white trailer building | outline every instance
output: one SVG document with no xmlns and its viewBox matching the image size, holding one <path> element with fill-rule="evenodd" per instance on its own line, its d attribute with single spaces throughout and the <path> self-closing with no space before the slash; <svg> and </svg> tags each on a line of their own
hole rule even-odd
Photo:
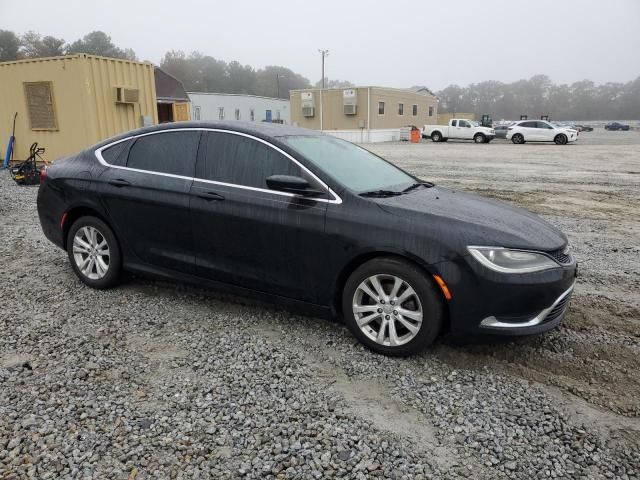
<svg viewBox="0 0 640 480">
<path fill-rule="evenodd" d="M 260 121 L 290 124 L 290 101 L 285 99 L 239 94 L 231 94 L 196 92 L 187 92 L 191 102 L 191 114 L 192 120 L 236 120 L 262 122 Z"/>
</svg>

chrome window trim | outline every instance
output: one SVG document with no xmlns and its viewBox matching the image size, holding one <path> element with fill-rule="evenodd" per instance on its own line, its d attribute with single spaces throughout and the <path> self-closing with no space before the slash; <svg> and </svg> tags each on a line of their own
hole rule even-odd
<svg viewBox="0 0 640 480">
<path fill-rule="evenodd" d="M 320 202 L 335 204 L 342 204 L 342 199 L 332 189 L 305 166 L 285 151 L 263 139 L 247 133 L 224 129 L 197 127 L 189 127 L 185 128 L 180 128 L 160 130 L 136 135 L 132 135 L 105 145 L 95 150 L 94 154 L 100 163 L 105 167 L 168 177 L 173 178 L 188 180 L 241 189 L 260 192 L 289 197 L 297 197 Z M 148 170 L 139 169 L 123 166 L 112 165 L 107 162 L 102 155 L 102 151 L 119 143 L 146 136 L 181 131 L 206 131 L 226 133 L 246 137 L 260 142 L 275 150 L 297 165 L 325 188 L 334 199 L 324 199 L 320 198 L 306 197 L 286 192 L 281 192 L 273 190 L 236 184 L 222 182 L 195 177 L 191 177 Z"/>
</svg>

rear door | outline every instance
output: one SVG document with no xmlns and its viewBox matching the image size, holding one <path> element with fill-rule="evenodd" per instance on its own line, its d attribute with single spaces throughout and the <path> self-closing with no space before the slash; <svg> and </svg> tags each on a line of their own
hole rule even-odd
<svg viewBox="0 0 640 480">
<path fill-rule="evenodd" d="M 519 124 L 519 128 L 520 132 L 524 137 L 525 141 L 538 141 L 539 136 L 537 130 L 535 121 L 526 121 Z"/>
<path fill-rule="evenodd" d="M 194 172 L 199 139 L 201 130 L 169 130 L 141 136 L 129 141 L 126 154 L 121 154 L 99 178 L 99 191 L 118 237 L 131 252 L 144 264 L 192 273 L 195 269 L 195 263 L 189 213 L 189 194 Z M 108 158 L 103 158 L 104 163 L 109 164 Z"/>
<path fill-rule="evenodd" d="M 318 271 L 323 268 L 322 248 L 325 243 L 325 215 L 329 191 L 285 153 L 263 140 L 238 132 L 210 131 L 203 135 L 197 165 L 195 178 L 191 191 L 191 212 L 198 274 L 211 279 L 277 295 L 295 298 L 316 303 L 318 290 L 314 285 L 315 279 L 319 278 Z M 317 198 L 307 198 L 268 189 L 265 178 L 275 174 L 305 177 L 316 189 L 328 192 Z"/>
</svg>

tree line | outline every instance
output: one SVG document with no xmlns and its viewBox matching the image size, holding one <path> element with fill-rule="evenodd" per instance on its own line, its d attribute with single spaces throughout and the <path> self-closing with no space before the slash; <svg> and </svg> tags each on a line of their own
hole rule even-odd
<svg viewBox="0 0 640 480">
<path fill-rule="evenodd" d="M 598 85 L 588 79 L 570 84 L 555 84 L 545 75 L 536 75 L 530 78 L 507 83 L 492 80 L 476 83 L 463 87 L 453 84 L 438 92 L 440 112 L 458 113 L 469 112 L 477 115 L 488 114 L 494 119 L 519 119 L 524 113 L 533 119 L 545 114 L 556 120 L 640 120 L 640 77 L 627 83 L 611 82 Z M 311 82 L 303 76 L 284 66 L 269 65 L 258 69 L 234 60 L 229 62 L 198 52 L 169 51 L 162 58 L 160 67 L 181 81 L 187 91 L 248 94 L 289 99 L 289 90 L 311 87 Z M 134 49 L 117 47 L 105 32 L 94 31 L 70 43 L 52 36 L 44 36 L 32 31 L 19 35 L 9 30 L 0 30 L 0 61 L 57 56 L 78 53 L 84 53 L 123 59 L 138 60 Z M 325 86 L 331 88 L 344 88 L 354 86 L 351 82 L 325 78 Z M 317 87 L 322 86 L 322 79 L 313 84 Z"/>
<path fill-rule="evenodd" d="M 555 84 L 545 75 L 536 75 L 527 80 L 525 79 L 510 83 L 495 81 L 486 81 L 472 84 L 466 87 L 450 85 L 436 94 L 440 99 L 438 111 L 452 113 L 470 112 L 477 115 L 488 114 L 495 120 L 504 119 L 516 120 L 525 114 L 532 118 L 538 118 L 542 115 L 549 115 L 552 120 L 640 120 L 640 77 L 626 83 L 612 82 L 597 84 L 587 79 L 570 84 Z"/>
<path fill-rule="evenodd" d="M 227 62 L 196 51 L 187 55 L 181 51 L 168 51 L 159 63 L 161 68 L 181 81 L 187 91 L 248 94 L 289 99 L 289 90 L 307 88 L 312 85 L 308 79 L 286 67 L 273 65 L 258 69 L 233 61 Z M 84 53 L 122 59 L 137 60 L 137 56 L 133 49 L 117 47 L 105 32 L 94 31 L 75 41 L 68 43 L 63 39 L 52 36 L 44 36 L 32 31 L 19 35 L 9 30 L 0 30 L 0 61 L 8 61 L 32 58 L 52 57 L 80 53 Z M 325 78 L 325 86 L 336 88 L 354 86 L 350 82 Z M 319 86 L 323 83 L 319 79 L 315 86 Z"/>
<path fill-rule="evenodd" d="M 110 37 L 102 31 L 94 31 L 75 41 L 68 43 L 63 39 L 52 36 L 44 36 L 33 31 L 18 35 L 14 32 L 6 30 L 0 30 L 0 61 L 8 61 L 32 58 L 52 57 L 80 53 L 84 53 L 122 59 L 137 60 L 135 52 L 130 48 L 120 48 L 113 44 Z"/>
</svg>

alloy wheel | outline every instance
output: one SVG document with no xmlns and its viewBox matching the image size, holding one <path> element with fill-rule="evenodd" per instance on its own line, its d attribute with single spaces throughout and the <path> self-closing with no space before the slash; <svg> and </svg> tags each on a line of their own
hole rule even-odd
<svg viewBox="0 0 640 480">
<path fill-rule="evenodd" d="M 393 275 L 380 274 L 370 276 L 360 283 L 354 294 L 352 304 L 354 317 L 359 328 L 366 336 L 380 345 L 393 347 L 403 345 L 412 340 L 419 333 L 423 319 L 423 311 L 421 302 L 415 290 L 403 279 Z"/>
<path fill-rule="evenodd" d="M 110 253 L 109 246 L 106 239 L 100 231 L 94 227 L 90 226 L 84 226 L 77 231 L 73 239 L 73 257 L 79 271 L 86 277 L 92 280 L 98 280 L 104 278 L 109 268 L 110 262 Z"/>
</svg>

